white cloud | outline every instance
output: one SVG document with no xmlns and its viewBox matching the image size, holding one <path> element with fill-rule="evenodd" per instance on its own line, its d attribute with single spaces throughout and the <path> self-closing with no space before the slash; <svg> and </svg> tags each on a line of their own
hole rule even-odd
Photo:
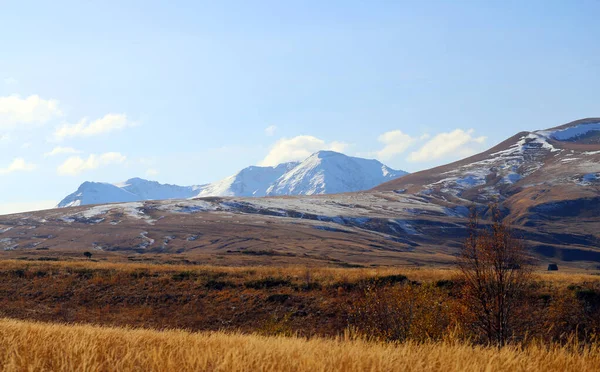
<svg viewBox="0 0 600 372">
<path fill-rule="evenodd" d="M 270 127 L 265 128 L 265 134 L 268 136 L 272 136 L 276 133 L 277 129 L 277 126 L 273 125 L 269 126 Z"/>
<path fill-rule="evenodd" d="M 279 140 L 273 145 L 269 153 L 262 161 L 259 165 L 266 166 L 272 166 L 280 164 L 284 162 L 303 160 L 315 152 L 322 150 L 328 150 L 340 152 L 343 152 L 347 146 L 347 144 L 335 141 L 328 143 L 320 139 L 313 136 L 304 135 L 289 139 L 285 138 Z"/>
<path fill-rule="evenodd" d="M 25 124 L 44 124 L 53 119 L 62 115 L 62 113 L 58 106 L 58 101 L 42 99 L 37 95 L 32 95 L 26 98 L 22 98 L 18 95 L 0 97 L 0 128 L 11 129 L 17 126 L 21 127 Z"/>
<path fill-rule="evenodd" d="M 125 162 L 126 158 L 125 156 L 117 152 L 110 152 L 99 155 L 91 154 L 86 160 L 78 156 L 74 156 L 69 158 L 56 169 L 59 175 L 77 175 L 83 172 L 115 164 L 120 164 Z"/>
<path fill-rule="evenodd" d="M 0 203 L 0 215 L 10 214 L 17 213 L 33 211 L 49 209 L 54 208 L 57 204 L 57 202 L 52 200 L 41 200 L 43 201 L 22 202 Z"/>
<path fill-rule="evenodd" d="M 82 152 L 71 147 L 65 147 L 57 146 L 51 151 L 44 154 L 45 157 L 49 157 L 62 154 L 77 154 Z"/>
<path fill-rule="evenodd" d="M 394 130 L 383 134 L 378 138 L 379 142 L 384 143 L 384 148 L 376 153 L 378 158 L 384 160 L 388 160 L 392 158 L 396 155 L 400 154 L 404 152 L 415 142 L 415 138 L 408 135 L 399 130 Z"/>
<path fill-rule="evenodd" d="M 11 139 L 10 135 L 6 134 L 0 134 L 0 142 L 9 142 Z"/>
<path fill-rule="evenodd" d="M 146 171 L 146 176 L 151 177 L 157 176 L 159 173 L 159 171 L 155 169 L 151 168 Z"/>
<path fill-rule="evenodd" d="M 11 164 L 8 167 L 4 168 L 0 168 L 0 175 L 8 174 L 10 173 L 23 171 L 27 172 L 28 171 L 33 171 L 36 167 L 36 165 L 31 163 L 26 162 L 23 158 L 15 158 Z"/>
<path fill-rule="evenodd" d="M 65 124 L 55 130 L 54 137 L 57 140 L 61 140 L 66 138 L 79 137 L 88 137 L 107 133 L 124 129 L 136 125 L 136 123 L 129 121 L 126 115 L 122 114 L 108 114 L 103 117 L 91 122 L 90 123 L 86 117 L 75 124 Z"/>
<path fill-rule="evenodd" d="M 465 131 L 461 129 L 457 129 L 451 132 L 437 134 L 427 142 L 418 150 L 409 155 L 408 160 L 412 162 L 425 162 L 435 160 L 449 156 L 454 157 L 464 157 L 472 155 L 478 151 L 481 144 L 486 141 L 486 137 L 482 136 L 478 137 L 473 137 L 474 130 L 472 129 Z"/>
</svg>

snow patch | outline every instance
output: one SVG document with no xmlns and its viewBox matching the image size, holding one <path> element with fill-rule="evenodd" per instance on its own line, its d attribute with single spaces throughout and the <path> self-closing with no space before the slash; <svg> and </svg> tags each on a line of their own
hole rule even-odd
<svg viewBox="0 0 600 372">
<path fill-rule="evenodd" d="M 595 131 L 600 131 L 600 123 L 587 123 L 551 132 L 549 134 L 550 137 L 557 140 L 564 141 L 573 140 L 581 137 L 586 135 L 590 132 Z"/>
</svg>

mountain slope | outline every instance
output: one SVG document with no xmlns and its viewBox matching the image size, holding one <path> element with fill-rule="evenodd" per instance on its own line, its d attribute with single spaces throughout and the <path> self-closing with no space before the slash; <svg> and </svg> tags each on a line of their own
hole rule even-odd
<svg viewBox="0 0 600 372">
<path fill-rule="evenodd" d="M 201 191 L 197 196 L 199 197 L 210 196 L 239 196 L 258 197 L 265 196 L 270 186 L 279 178 L 299 164 L 295 162 L 281 164 L 275 167 L 269 167 L 251 166 L 244 169 L 234 175 L 206 186 Z"/>
<path fill-rule="evenodd" d="M 487 151 L 455 163 L 402 177 L 368 191 L 330 195 L 270 196 L 259 198 L 237 197 L 217 197 L 162 201 L 150 201 L 94 206 L 83 206 L 0 217 L 0 253 L 7 257 L 42 256 L 69 254 L 79 257 L 84 250 L 93 249 L 106 256 L 136 259 L 135 254 L 148 254 L 144 258 L 186 259 L 223 264 L 255 263 L 264 264 L 313 262 L 323 264 L 395 265 L 452 264 L 466 236 L 468 206 L 474 204 L 485 214 L 488 203 L 498 200 L 516 235 L 523 238 L 535 262 L 542 264 L 555 261 L 581 268 L 597 269 L 600 257 L 600 119 L 586 119 L 546 130 L 522 132 Z M 285 173 L 277 182 L 293 184 L 294 177 L 321 180 L 328 187 L 328 178 L 319 179 L 319 167 L 329 168 L 325 154 L 321 154 Z M 300 184 L 293 191 L 313 189 L 317 183 Z M 346 164 L 338 159 L 331 164 Z"/>
<path fill-rule="evenodd" d="M 100 204 L 118 202 L 128 202 L 141 200 L 139 196 L 112 184 L 96 182 L 84 182 L 76 191 L 63 199 L 58 205 L 58 207 L 69 207 L 93 204 Z"/>
<path fill-rule="evenodd" d="M 591 118 L 577 121 L 555 128 L 530 132 L 521 132 L 487 151 L 447 165 L 411 174 L 396 180 L 379 185 L 375 190 L 413 193 L 460 202 L 479 202 L 502 201 L 518 198 L 518 194 L 528 189 L 543 189 L 552 194 L 559 188 L 564 191 L 568 189 L 577 195 L 598 193 L 597 175 L 600 170 L 600 119 Z"/>
<path fill-rule="evenodd" d="M 383 182 L 406 174 L 406 172 L 394 170 L 375 160 L 360 159 L 329 151 L 322 151 L 314 154 L 303 162 L 291 162 L 272 167 L 250 166 L 227 178 L 210 184 L 197 186 L 182 186 L 163 184 L 138 178 L 133 178 L 119 184 L 85 182 L 76 192 L 71 194 L 57 205 L 61 207 L 106 203 L 151 200 L 183 199 L 195 197 L 221 196 L 260 197 L 268 195 L 307 195 L 359 191 L 369 189 Z"/>
<path fill-rule="evenodd" d="M 565 260 L 581 259 L 592 257 L 600 261 L 600 257 L 586 249 L 600 247 L 600 156 L 600 118 L 590 118 L 573 122 L 554 128 L 520 133 L 485 152 L 451 164 L 412 174 L 376 187 L 374 191 L 391 191 L 422 196 L 432 203 L 453 205 L 465 207 L 475 203 L 483 207 L 492 202 L 500 202 L 507 218 L 517 228 L 531 229 L 522 235 L 534 241 L 531 246 L 535 252 Z M 571 244 L 578 248 L 568 248 Z"/>
<path fill-rule="evenodd" d="M 197 195 L 198 191 L 202 186 L 190 186 L 186 187 L 159 183 L 138 178 L 133 178 L 119 184 L 113 184 L 97 182 L 85 182 L 73 193 L 64 198 L 56 207 L 68 207 L 84 205 L 139 201 L 146 200 L 157 200 L 189 198 Z"/>
<path fill-rule="evenodd" d="M 203 186 L 182 186 L 167 184 L 161 184 L 155 181 L 151 181 L 139 178 L 133 178 L 128 180 L 123 184 L 118 186 L 131 193 L 139 196 L 143 200 L 181 199 L 189 198 L 195 195 Z"/>
<path fill-rule="evenodd" d="M 267 191 L 267 195 L 304 195 L 329 194 L 360 191 L 369 189 L 384 182 L 406 175 L 406 172 L 394 170 L 377 161 L 347 156 L 343 154 L 331 151 L 321 151 L 312 155 L 278 179 Z"/>
</svg>

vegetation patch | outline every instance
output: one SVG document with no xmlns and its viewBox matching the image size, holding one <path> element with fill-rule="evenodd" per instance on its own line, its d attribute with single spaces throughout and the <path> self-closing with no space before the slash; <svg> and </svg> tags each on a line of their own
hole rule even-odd
<svg viewBox="0 0 600 372">
<path fill-rule="evenodd" d="M 265 278 L 251 281 L 249 281 L 244 284 L 246 288 L 257 289 L 267 289 L 277 287 L 287 286 L 291 286 L 292 282 L 289 279 L 272 277 Z"/>
<path fill-rule="evenodd" d="M 271 294 L 273 295 L 269 295 L 266 300 L 268 302 L 273 302 L 282 304 L 290 298 L 290 295 L 288 294 Z"/>
</svg>

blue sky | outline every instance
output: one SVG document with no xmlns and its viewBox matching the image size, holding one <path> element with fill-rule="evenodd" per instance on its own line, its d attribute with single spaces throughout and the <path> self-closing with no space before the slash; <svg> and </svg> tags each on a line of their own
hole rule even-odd
<svg viewBox="0 0 600 372">
<path fill-rule="evenodd" d="M 51 206 L 86 180 L 116 182 L 137 176 L 178 184 L 200 184 L 218 180 L 246 166 L 291 160 L 320 149 L 335 149 L 350 155 L 377 158 L 393 168 L 415 171 L 448 162 L 485 149 L 522 130 L 541 129 L 600 114 L 600 30 L 598 1 L 252 1 L 90 1 L 8 1 L 0 2 L 0 178 L 0 213 Z"/>
</svg>

